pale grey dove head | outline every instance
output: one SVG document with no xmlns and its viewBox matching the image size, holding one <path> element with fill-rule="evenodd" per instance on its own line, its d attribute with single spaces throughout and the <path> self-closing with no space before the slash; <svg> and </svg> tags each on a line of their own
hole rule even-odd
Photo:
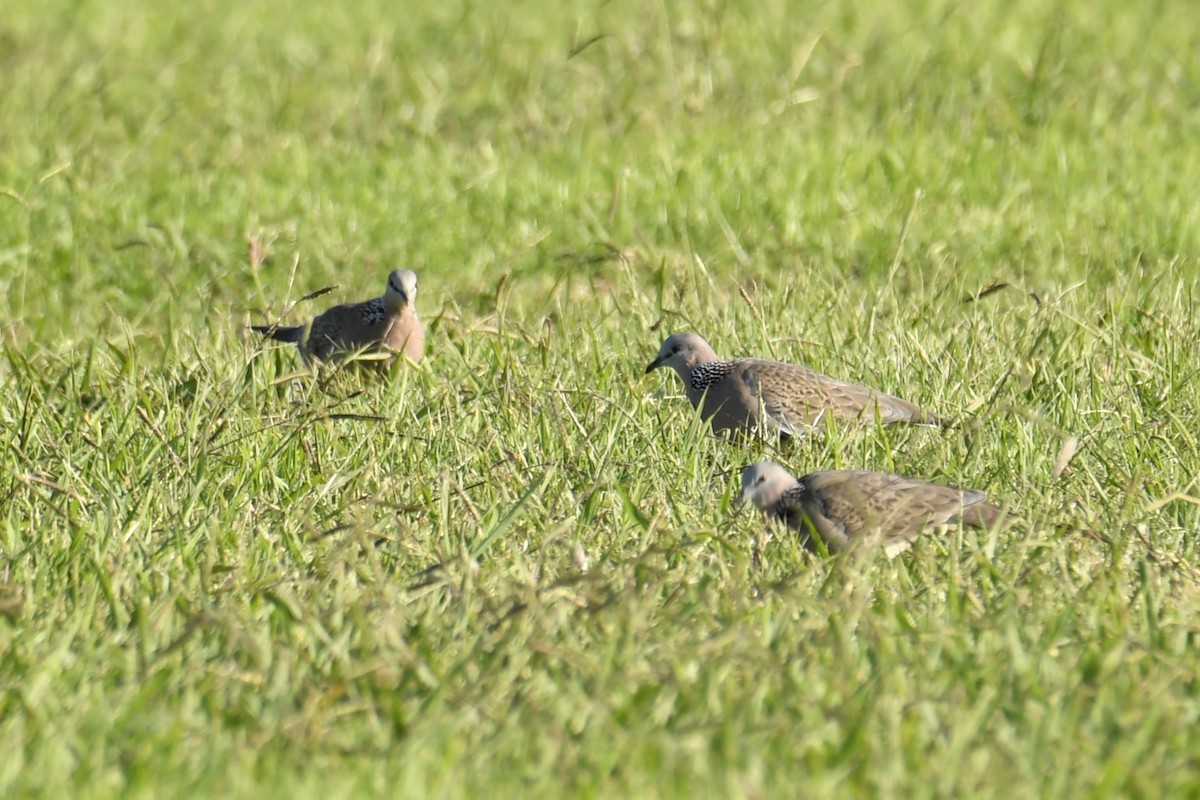
<svg viewBox="0 0 1200 800">
<path fill-rule="evenodd" d="M 746 467 L 742 473 L 742 488 L 737 498 L 737 504 L 752 502 L 760 512 L 766 513 L 781 499 L 785 492 L 796 484 L 797 479 L 778 463 L 770 461 L 762 461 Z"/>
<path fill-rule="evenodd" d="M 667 338 L 662 345 L 657 356 L 646 369 L 647 374 L 663 366 L 668 366 L 674 369 L 683 380 L 687 381 L 692 370 L 701 365 L 719 360 L 717 354 L 703 338 L 694 333 L 676 333 Z"/>
<path fill-rule="evenodd" d="M 418 283 L 416 273 L 410 270 L 397 269 L 390 272 L 388 276 L 387 288 L 384 294 L 384 301 L 390 308 L 397 308 L 405 306 L 414 306 Z"/>
</svg>

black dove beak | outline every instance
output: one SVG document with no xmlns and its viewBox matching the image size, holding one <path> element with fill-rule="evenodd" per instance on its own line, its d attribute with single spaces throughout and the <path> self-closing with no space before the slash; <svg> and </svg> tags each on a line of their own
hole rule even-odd
<svg viewBox="0 0 1200 800">
<path fill-rule="evenodd" d="M 660 367 L 665 359 L 661 358 L 657 358 L 649 364 L 645 370 L 645 374 L 648 374 L 653 371 Z"/>
<path fill-rule="evenodd" d="M 388 287 L 399 296 L 405 305 L 409 305 L 410 301 L 406 291 L 399 287 L 389 281 Z"/>
</svg>

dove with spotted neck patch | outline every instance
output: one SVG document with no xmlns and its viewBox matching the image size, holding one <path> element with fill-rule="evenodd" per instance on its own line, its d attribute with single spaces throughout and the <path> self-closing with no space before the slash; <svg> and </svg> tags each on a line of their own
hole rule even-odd
<svg viewBox="0 0 1200 800">
<path fill-rule="evenodd" d="M 389 366 L 399 352 L 414 363 L 422 358 L 425 335 L 414 306 L 417 289 L 417 276 L 412 270 L 394 270 L 389 274 L 386 289 L 382 296 L 362 302 L 338 305 L 317 316 L 307 325 L 286 327 L 270 326 L 251 326 L 253 330 L 271 339 L 296 344 L 305 361 L 314 360 L 320 362 L 340 360 L 353 353 L 383 353 L 384 357 L 369 362 L 384 367 Z"/>
<path fill-rule="evenodd" d="M 709 421 L 714 432 L 741 432 L 782 436 L 801 436 L 827 414 L 844 421 L 920 424 L 942 426 L 950 422 L 907 401 L 874 389 L 839 380 L 802 366 L 755 358 L 721 359 L 704 339 L 694 333 L 678 333 L 670 336 L 663 344 L 657 356 L 646 369 L 647 373 L 665 366 L 671 367 L 683 380 L 689 401 Z"/>
</svg>

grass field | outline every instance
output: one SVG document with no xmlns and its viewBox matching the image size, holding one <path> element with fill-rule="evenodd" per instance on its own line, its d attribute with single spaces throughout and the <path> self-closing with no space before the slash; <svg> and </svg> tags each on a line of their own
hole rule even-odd
<svg viewBox="0 0 1200 800">
<path fill-rule="evenodd" d="M 568 2 L 284 3 L 7 0 L 0 30 L 0 662 L 0 796 L 68 797 L 648 797 L 1196 796 L 1200 791 L 1200 483 L 1200 60 L 1200 5 L 1111 0 Z M 732 503 L 739 467 L 768 456 L 800 472 L 832 467 L 882 468 L 983 489 L 1027 518 L 1012 531 L 936 536 L 892 562 L 864 552 L 822 562 Z M 696 329 L 726 355 L 771 355 L 876 386 L 965 421 L 957 430 L 841 430 L 787 451 L 714 440 L 689 408 L 674 374 L 641 374 L 668 332 Z M 290 312 L 299 321 L 333 302 L 375 296 L 396 265 L 419 271 L 430 358 L 384 383 L 345 373 L 323 386 L 305 376 L 293 349 L 263 346 L 245 331 L 320 287 L 340 287 Z"/>
</svg>

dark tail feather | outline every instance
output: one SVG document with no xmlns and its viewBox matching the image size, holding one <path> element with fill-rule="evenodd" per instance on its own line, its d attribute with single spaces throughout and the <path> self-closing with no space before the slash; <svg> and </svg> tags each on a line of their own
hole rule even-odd
<svg viewBox="0 0 1200 800">
<path fill-rule="evenodd" d="M 954 428 L 957 424 L 957 420 L 952 417 L 946 417 L 928 412 L 923 412 L 922 417 L 919 422 L 939 427 L 945 429 Z"/>
<path fill-rule="evenodd" d="M 251 330 L 261 334 L 266 337 L 278 341 L 290 343 L 300 343 L 303 332 L 303 326 L 286 327 L 268 326 L 251 326 Z"/>
<path fill-rule="evenodd" d="M 883 413 L 883 421 L 887 423 L 906 422 L 912 424 L 933 426 L 943 428 L 955 427 L 956 419 L 941 416 L 926 410 L 909 401 L 888 396 L 885 403 L 883 398 L 878 399 L 878 413 Z"/>
<path fill-rule="evenodd" d="M 945 429 L 949 429 L 955 427 L 957 423 L 957 419 L 950 417 L 945 417 L 913 406 L 909 411 L 909 416 L 896 421 L 903 421 L 915 425 L 935 427 Z"/>
<path fill-rule="evenodd" d="M 963 509 L 961 516 L 962 523 L 971 527 L 981 528 L 989 530 L 996 526 L 997 522 L 1009 520 L 1011 516 L 1006 514 L 1002 509 L 985 501 L 981 501 Z"/>
</svg>

